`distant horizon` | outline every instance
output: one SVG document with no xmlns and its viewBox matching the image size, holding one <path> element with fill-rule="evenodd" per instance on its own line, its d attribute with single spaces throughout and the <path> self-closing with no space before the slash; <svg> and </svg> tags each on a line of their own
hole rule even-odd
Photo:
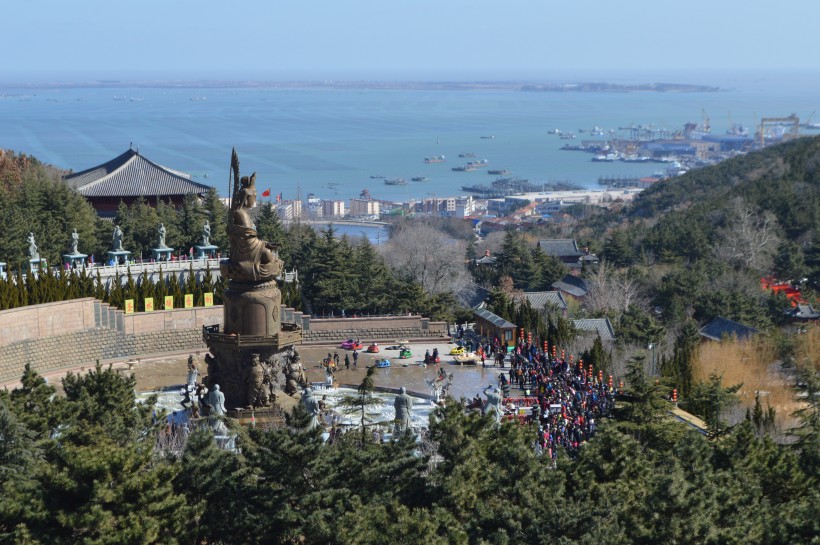
<svg viewBox="0 0 820 545">
<path fill-rule="evenodd" d="M 790 82 L 820 81 L 820 75 L 792 68 L 718 70 L 713 68 L 680 70 L 619 70 L 608 68 L 599 70 L 588 69 L 575 71 L 556 70 L 549 73 L 513 72 L 475 73 L 471 71 L 433 71 L 421 73 L 374 71 L 360 74 L 352 71 L 324 73 L 316 70 L 296 72 L 234 71 L 228 70 L 208 72 L 126 71 L 121 72 L 73 71 L 69 72 L 37 70 L 25 71 L 6 71 L 0 75 L 0 87 L 26 87 L 95 86 L 126 87 L 130 85 L 179 86 L 239 86 L 290 85 L 304 83 L 312 85 L 387 84 L 479 84 L 498 85 L 588 83 L 607 83 L 621 85 L 658 84 L 702 85 L 729 88 L 744 84 L 776 83 L 783 78 Z"/>
</svg>

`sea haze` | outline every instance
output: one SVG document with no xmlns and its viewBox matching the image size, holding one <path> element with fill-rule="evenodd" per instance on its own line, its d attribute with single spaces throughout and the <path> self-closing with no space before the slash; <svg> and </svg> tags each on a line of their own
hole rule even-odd
<svg viewBox="0 0 820 545">
<path fill-rule="evenodd" d="M 238 149 L 243 174 L 256 171 L 259 186 L 289 199 L 312 192 L 323 198 L 348 199 L 368 188 L 375 198 L 404 200 L 432 195 L 441 197 L 462 194 L 461 185 L 488 183 L 495 179 L 484 171 L 454 172 L 450 169 L 472 159 L 457 156 L 468 153 L 489 161 L 490 168 L 510 170 L 510 175 L 536 182 L 567 181 L 586 187 L 597 187 L 598 176 L 644 176 L 654 174 L 659 164 L 593 163 L 589 154 L 559 150 L 566 143 L 579 143 L 593 127 L 616 131 L 633 123 L 674 130 L 708 116 L 714 133 L 721 133 L 736 122 L 752 129 L 760 116 L 780 117 L 795 113 L 804 120 L 818 108 L 819 85 L 815 77 L 791 85 L 779 76 L 748 76 L 711 82 L 704 77 L 688 80 L 701 85 L 721 85 L 720 93 L 624 93 L 524 92 L 513 90 L 409 90 L 261 87 L 139 85 L 125 88 L 111 82 L 96 86 L 54 86 L 0 87 L 0 147 L 28 154 L 58 167 L 77 171 L 101 164 L 133 146 L 151 160 L 188 173 L 226 194 L 231 147 Z M 388 186 L 371 175 L 407 179 L 407 186 Z M 576 140 L 563 140 L 548 132 L 554 129 L 576 133 Z M 446 155 L 445 163 L 425 164 L 423 159 L 435 155 Z M 410 182 L 415 176 L 427 176 L 428 182 Z"/>
</svg>

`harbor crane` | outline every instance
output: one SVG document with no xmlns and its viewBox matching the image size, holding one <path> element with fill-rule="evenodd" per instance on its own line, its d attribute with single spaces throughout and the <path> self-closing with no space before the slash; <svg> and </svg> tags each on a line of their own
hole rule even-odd
<svg viewBox="0 0 820 545">
<path fill-rule="evenodd" d="M 759 139 L 759 143 L 761 148 L 765 146 L 765 139 L 767 135 L 771 133 L 771 128 L 777 127 L 783 129 L 782 138 L 784 141 L 793 139 L 799 137 L 800 120 L 798 116 L 794 113 L 787 117 L 763 117 L 761 119 L 758 131 Z"/>
</svg>

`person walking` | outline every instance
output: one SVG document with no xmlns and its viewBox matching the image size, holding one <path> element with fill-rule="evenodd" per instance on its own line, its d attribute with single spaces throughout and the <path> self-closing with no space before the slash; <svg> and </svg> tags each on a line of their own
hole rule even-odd
<svg viewBox="0 0 820 545">
<path fill-rule="evenodd" d="M 359 354 L 357 350 L 354 350 L 353 353 L 353 365 L 354 369 L 357 369 L 357 364 L 358 356 Z"/>
<path fill-rule="evenodd" d="M 345 354 L 344 363 L 346 371 L 350 369 L 350 359 L 348 354 Z"/>
</svg>

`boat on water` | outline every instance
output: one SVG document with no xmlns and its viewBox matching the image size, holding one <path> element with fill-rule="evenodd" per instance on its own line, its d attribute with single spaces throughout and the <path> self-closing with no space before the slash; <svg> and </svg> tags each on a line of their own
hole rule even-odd
<svg viewBox="0 0 820 545">
<path fill-rule="evenodd" d="M 379 175 L 371 175 L 370 178 L 373 179 L 383 179 L 386 177 Z"/>
<path fill-rule="evenodd" d="M 469 152 L 465 152 L 467 153 L 460 153 L 459 156 L 461 158 L 472 158 L 476 157 L 475 153 Z"/>
<path fill-rule="evenodd" d="M 467 162 L 467 166 L 470 167 L 477 168 L 481 168 L 486 167 L 489 163 L 490 162 L 486 159 L 481 159 L 483 160 Z"/>
<path fill-rule="evenodd" d="M 484 139 L 495 139 L 495 136 L 493 135 L 485 135 L 487 136 L 482 136 L 479 138 Z"/>
<path fill-rule="evenodd" d="M 425 158 L 424 161 L 426 163 L 440 163 L 445 161 L 446 159 L 444 155 L 435 155 L 437 156 L 429 157 Z"/>
<path fill-rule="evenodd" d="M 491 169 L 487 171 L 487 174 L 492 175 L 506 175 L 510 174 L 510 171 L 503 169 Z"/>
<path fill-rule="evenodd" d="M 385 185 L 406 185 L 407 181 L 403 178 L 391 178 L 389 179 L 385 179 L 384 181 Z"/>
<path fill-rule="evenodd" d="M 411 178 L 411 181 L 416 182 L 424 182 L 429 181 L 429 178 L 425 176 L 417 176 Z"/>
<path fill-rule="evenodd" d="M 466 166 L 462 166 L 452 167 L 452 171 L 461 172 L 465 172 L 477 170 L 475 166 L 467 165 Z"/>
<path fill-rule="evenodd" d="M 619 159 L 619 155 L 616 153 L 608 153 L 604 155 L 597 155 L 590 159 L 594 162 L 613 162 L 618 159 Z"/>
</svg>

